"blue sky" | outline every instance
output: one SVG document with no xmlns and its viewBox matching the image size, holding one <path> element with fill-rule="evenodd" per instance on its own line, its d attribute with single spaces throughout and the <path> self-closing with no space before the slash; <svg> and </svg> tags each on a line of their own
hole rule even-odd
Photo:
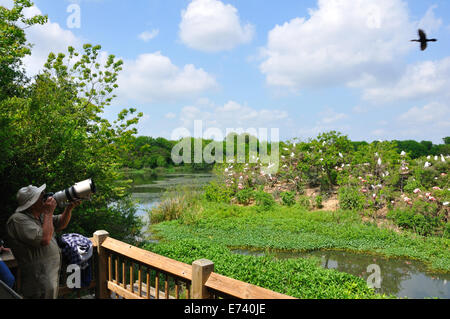
<svg viewBox="0 0 450 319">
<path fill-rule="evenodd" d="M 281 139 L 314 137 L 322 131 L 339 130 L 354 140 L 403 139 L 430 140 L 438 144 L 450 132 L 450 0 L 378 0 L 309 0 L 305 1 L 245 0 L 138 0 L 130 1 L 108 0 L 87 0 L 71 1 L 35 0 L 34 12 L 48 13 L 50 24 L 28 30 L 30 42 L 36 43 L 33 56 L 25 60 L 29 74 L 37 73 L 49 51 L 61 51 L 70 44 L 80 48 L 83 43 L 101 44 L 103 50 L 124 60 L 124 69 L 119 79 L 118 99 L 104 111 L 107 119 L 113 119 L 119 110 L 125 107 L 135 107 L 145 115 L 138 127 L 140 135 L 171 137 L 175 128 L 184 127 L 193 133 L 193 120 L 201 120 L 204 128 L 217 128 L 225 133 L 225 128 L 279 128 Z M 408 40 L 416 38 L 419 26 L 438 41 L 422 52 L 417 44 Z M 79 28 L 67 23 L 72 13 L 66 10 L 75 3 L 80 13 Z M 7 4 L 9 0 L 0 0 L 0 4 Z"/>
</svg>

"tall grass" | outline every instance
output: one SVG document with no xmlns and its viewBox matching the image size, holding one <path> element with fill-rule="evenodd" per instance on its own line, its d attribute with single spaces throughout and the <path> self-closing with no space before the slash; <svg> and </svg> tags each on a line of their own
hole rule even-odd
<svg viewBox="0 0 450 319">
<path fill-rule="evenodd" d="M 188 224 L 195 222 L 200 216 L 202 209 L 201 203 L 202 197 L 200 192 L 189 186 L 176 186 L 168 189 L 162 197 L 161 203 L 157 206 L 148 211 L 150 221 L 152 225 L 166 221 L 177 220 L 181 220 L 183 223 Z"/>
</svg>

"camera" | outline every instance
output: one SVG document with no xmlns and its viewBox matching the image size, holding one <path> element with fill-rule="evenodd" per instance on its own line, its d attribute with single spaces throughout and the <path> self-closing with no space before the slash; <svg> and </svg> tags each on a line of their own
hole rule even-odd
<svg viewBox="0 0 450 319">
<path fill-rule="evenodd" d="M 58 206 L 61 208 L 67 207 L 69 203 L 79 200 L 89 200 L 91 195 L 96 192 L 96 187 L 94 182 L 91 178 L 81 182 L 76 183 L 72 186 L 63 190 L 59 191 L 55 193 L 46 193 L 43 198 L 44 203 L 49 197 L 53 197 L 56 201 Z"/>
</svg>

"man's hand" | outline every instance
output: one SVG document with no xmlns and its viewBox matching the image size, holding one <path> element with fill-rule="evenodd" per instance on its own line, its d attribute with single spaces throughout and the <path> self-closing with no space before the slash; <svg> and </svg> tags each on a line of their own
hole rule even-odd
<svg viewBox="0 0 450 319">
<path fill-rule="evenodd" d="M 57 205 L 57 204 L 56 200 L 52 197 L 50 197 L 45 201 L 44 206 L 45 214 L 53 214 L 54 211 Z"/>
<path fill-rule="evenodd" d="M 71 210 L 72 210 L 72 209 L 77 207 L 83 202 L 80 200 L 75 200 L 77 201 L 70 202 L 68 206 L 66 207 Z"/>
</svg>

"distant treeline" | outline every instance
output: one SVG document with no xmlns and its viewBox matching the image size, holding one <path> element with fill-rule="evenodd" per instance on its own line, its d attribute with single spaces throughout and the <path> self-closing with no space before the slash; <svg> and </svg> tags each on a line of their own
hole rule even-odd
<svg viewBox="0 0 450 319">
<path fill-rule="evenodd" d="M 183 166 L 189 166 L 195 170 L 202 170 L 212 168 L 213 164 L 208 164 L 203 161 L 200 163 L 184 163 L 177 165 L 172 161 L 171 154 L 173 147 L 180 141 L 173 141 L 160 137 L 156 138 L 144 136 L 139 136 L 134 139 L 132 151 L 127 153 L 124 162 L 128 168 L 137 169 L 149 168 Z M 394 140 L 390 143 L 394 143 L 399 154 L 404 150 L 413 159 L 430 155 L 450 155 L 450 137 L 443 138 L 444 144 L 434 144 L 430 141 L 424 141 L 418 142 L 414 140 L 406 140 L 404 141 Z M 228 142 L 234 141 L 234 148 L 235 154 L 239 144 L 244 142 L 247 156 L 250 143 L 250 138 L 248 134 L 240 134 L 232 133 L 222 143 L 225 156 L 226 146 Z M 365 141 L 351 141 L 355 151 L 363 145 L 368 145 L 369 143 Z M 202 150 L 213 141 L 205 139 L 200 139 L 202 144 Z M 191 138 L 191 143 L 192 160 L 194 157 L 194 143 L 196 139 Z M 259 141 L 257 140 L 257 146 L 259 149 Z M 281 147 L 285 144 L 281 141 Z M 268 148 L 270 152 L 270 142 Z M 376 141 L 371 143 L 378 143 Z"/>
<path fill-rule="evenodd" d="M 394 140 L 391 142 L 396 143 L 398 152 L 406 151 L 412 159 L 415 159 L 423 156 L 434 155 L 439 155 L 441 154 L 446 155 L 450 155 L 450 137 L 443 138 L 444 144 L 434 144 L 430 141 L 424 141 L 418 142 L 414 140 L 403 140 L 405 141 Z M 367 145 L 368 143 L 364 141 L 362 142 L 352 142 L 355 150 L 361 145 Z"/>
</svg>

